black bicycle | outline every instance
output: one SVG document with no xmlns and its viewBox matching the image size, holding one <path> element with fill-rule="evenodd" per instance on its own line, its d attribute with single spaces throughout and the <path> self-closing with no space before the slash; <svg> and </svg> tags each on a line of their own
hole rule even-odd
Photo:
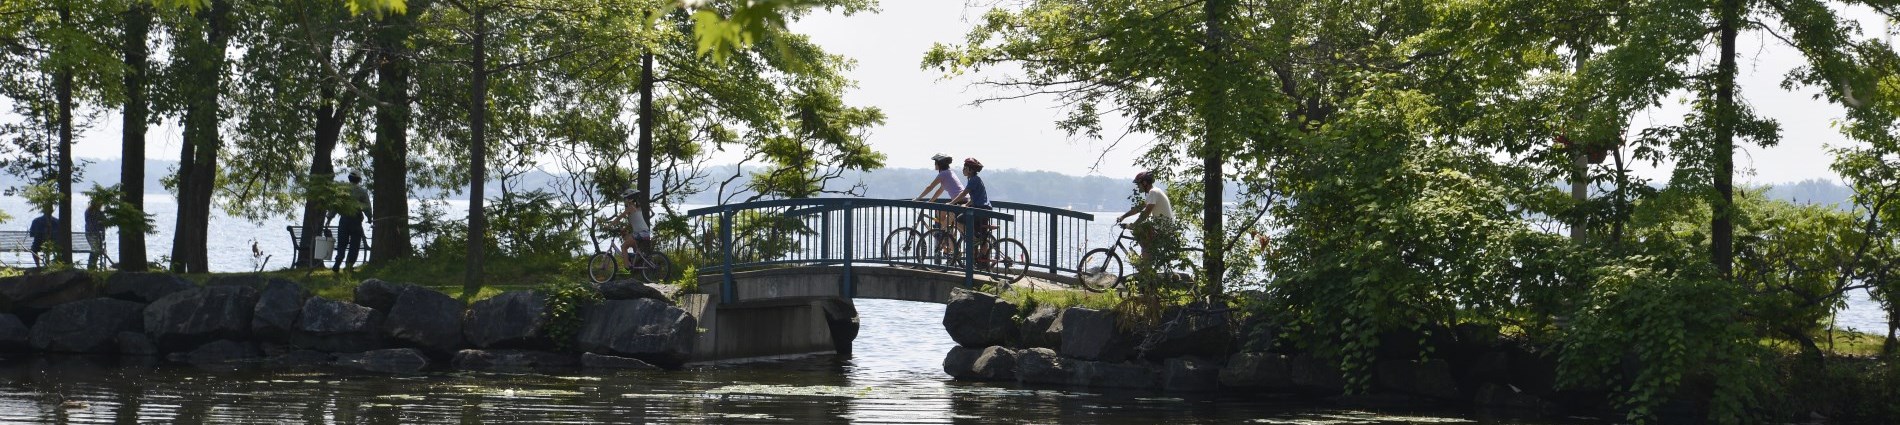
<svg viewBox="0 0 1900 425">
<path fill-rule="evenodd" d="M 1083 288 L 1092 292 L 1101 292 L 1114 291 L 1121 296 L 1126 297 L 1135 289 L 1126 283 L 1127 269 L 1125 257 L 1133 257 L 1137 255 L 1132 247 L 1136 241 L 1129 233 L 1128 225 L 1117 223 L 1121 230 L 1113 244 L 1108 247 L 1089 250 L 1082 257 L 1077 266 L 1077 281 Z M 1192 279 L 1199 273 L 1191 263 L 1187 275 L 1187 284 L 1192 285 Z M 1200 252 L 1200 248 L 1182 248 L 1186 252 Z"/>
<path fill-rule="evenodd" d="M 889 260 L 904 260 L 921 261 L 927 258 L 926 242 L 925 233 L 947 229 L 954 229 L 954 226 L 946 226 L 941 223 L 928 212 L 920 210 L 911 224 L 907 226 L 894 229 L 883 239 L 880 252 L 881 258 Z"/>
<path fill-rule="evenodd" d="M 1025 277 L 1029 267 L 1029 252 L 1024 243 L 1012 238 L 995 238 L 993 233 L 999 226 L 988 225 L 978 235 L 977 246 L 988 251 L 980 249 L 973 268 L 1001 278 L 1002 289 L 1007 290 L 1009 286 L 1021 281 Z M 947 268 L 960 268 L 966 256 L 961 232 L 950 229 L 932 229 L 921 236 L 928 260 Z"/>
</svg>

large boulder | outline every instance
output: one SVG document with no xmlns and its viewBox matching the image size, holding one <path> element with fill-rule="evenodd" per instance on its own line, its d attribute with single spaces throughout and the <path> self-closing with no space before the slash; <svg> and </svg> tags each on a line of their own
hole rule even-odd
<svg viewBox="0 0 1900 425">
<path fill-rule="evenodd" d="M 297 329 L 297 324 L 302 312 L 302 307 L 310 296 L 310 292 L 292 281 L 280 279 L 272 279 L 267 284 L 264 290 L 260 292 L 258 301 L 253 311 L 251 327 L 254 334 L 275 340 L 285 340 L 282 337 Z"/>
<path fill-rule="evenodd" d="M 553 368 L 571 368 L 579 365 L 579 360 L 575 355 L 533 350 L 488 350 L 466 349 L 455 353 L 451 364 L 455 369 L 485 371 L 529 371 Z"/>
<path fill-rule="evenodd" d="M 1293 385 L 1290 368 L 1290 359 L 1285 355 L 1274 353 L 1239 353 L 1230 357 L 1225 367 L 1221 369 L 1218 379 L 1221 385 L 1229 388 L 1280 391 L 1291 389 Z"/>
<path fill-rule="evenodd" d="M 108 298 L 96 298 L 60 305 L 45 313 L 33 327 L 29 338 L 33 348 L 43 351 L 73 353 L 109 354 L 118 352 L 117 336 L 122 331 L 141 331 L 144 305 L 135 302 Z"/>
<path fill-rule="evenodd" d="M 1118 329 L 1116 313 L 1109 311 L 1102 311 L 1079 307 L 1071 307 L 1062 313 L 1060 318 L 1061 334 L 1061 347 L 1059 353 L 1063 356 L 1082 360 L 1112 362 L 1119 362 L 1130 358 L 1134 353 L 1136 339 Z"/>
<path fill-rule="evenodd" d="M 1061 345 L 1061 329 L 1058 320 L 1063 310 L 1048 306 L 1038 308 L 1024 319 L 1019 330 L 1020 343 L 1023 347 L 1059 349 Z"/>
<path fill-rule="evenodd" d="M 354 303 L 380 311 L 388 311 L 404 292 L 421 288 L 413 284 L 388 282 L 377 279 L 366 279 L 353 289 L 353 295 Z"/>
<path fill-rule="evenodd" d="M 1018 326 L 1014 319 L 1016 312 L 1016 306 L 989 294 L 957 288 L 953 290 L 944 314 L 943 325 L 955 342 L 964 347 L 977 348 L 1006 344 L 1014 339 Z"/>
<path fill-rule="evenodd" d="M 1289 373 L 1292 382 L 1296 389 L 1308 393 L 1328 395 L 1344 392 L 1345 384 L 1342 372 L 1336 362 L 1306 353 L 1301 353 L 1292 357 Z"/>
<path fill-rule="evenodd" d="M 173 353 L 167 358 L 172 361 L 195 364 L 214 364 L 261 357 L 262 353 L 255 343 L 226 340 L 219 340 L 204 345 L 190 351 Z"/>
<path fill-rule="evenodd" d="M 692 354 L 697 334 L 697 320 L 683 310 L 651 299 L 613 300 L 585 308 L 583 325 L 575 337 L 576 346 L 584 352 L 632 357 L 663 367 L 676 368 L 684 364 Z"/>
<path fill-rule="evenodd" d="M 1204 392 L 1216 390 L 1219 386 L 1220 369 L 1212 362 L 1201 358 L 1191 356 L 1170 358 L 1165 361 L 1162 376 L 1162 386 L 1164 390 L 1171 392 Z"/>
<path fill-rule="evenodd" d="M 1388 359 L 1378 361 L 1375 366 L 1375 381 L 1380 387 L 1401 393 L 1427 397 L 1442 400 L 1455 400 L 1464 398 L 1465 394 L 1461 392 L 1447 361 L 1434 359 L 1426 361 Z"/>
<path fill-rule="evenodd" d="M 69 270 L 45 274 L 17 276 L 0 278 L 0 312 L 7 312 L 15 314 L 25 323 L 34 323 L 37 316 L 59 305 L 91 298 L 98 296 L 100 290 L 88 273 L 81 271 Z"/>
<path fill-rule="evenodd" d="M 955 345 L 947 355 L 943 365 L 946 373 L 959 380 L 976 381 L 1007 381 L 1016 379 L 1016 358 L 1019 350 L 998 346 L 993 346 L 981 349 L 973 349 Z"/>
<path fill-rule="evenodd" d="M 311 297 L 306 300 L 297 323 L 299 345 L 324 351 L 337 352 L 359 352 L 381 348 L 381 340 L 377 326 L 377 315 L 375 310 L 349 302 L 329 300 L 319 297 Z"/>
<path fill-rule="evenodd" d="M 1149 359 L 1164 359 L 1192 355 L 1215 358 L 1231 353 L 1230 346 L 1234 341 L 1234 334 L 1226 313 L 1209 311 L 1226 311 L 1224 309 L 1197 302 L 1184 307 L 1172 307 L 1162 315 L 1160 338 L 1146 355 Z"/>
<path fill-rule="evenodd" d="M 24 351 L 30 348 L 30 339 L 31 329 L 15 316 L 11 314 L 0 314 L 0 352 Z"/>
<path fill-rule="evenodd" d="M 1045 348 L 1034 348 L 1020 351 L 1016 357 L 1017 382 L 1024 384 L 1067 385 L 1079 384 L 1075 371 L 1077 362 L 1060 356 L 1055 351 Z"/>
<path fill-rule="evenodd" d="M 601 295 L 604 299 L 611 300 L 651 299 L 668 304 L 673 304 L 672 300 L 662 291 L 654 287 L 642 283 L 634 279 L 621 279 L 600 284 L 598 288 Z"/>
<path fill-rule="evenodd" d="M 431 364 L 428 357 L 419 350 L 411 348 L 398 348 L 367 351 L 362 353 L 338 355 L 335 365 L 374 372 L 396 374 L 414 374 L 420 372 Z"/>
<path fill-rule="evenodd" d="M 1075 373 L 1081 383 L 1092 387 L 1109 388 L 1151 389 L 1157 387 L 1157 372 L 1146 365 L 1124 362 L 1077 361 L 1072 363 L 1077 367 Z"/>
<path fill-rule="evenodd" d="M 530 291 L 510 291 L 485 300 L 478 301 L 468 308 L 463 318 L 463 336 L 471 346 L 483 348 L 527 348 L 547 346 L 549 342 L 546 332 L 548 321 L 546 314 L 546 296 Z"/>
<path fill-rule="evenodd" d="M 634 358 L 587 353 L 583 353 L 580 357 L 581 363 L 585 368 L 604 369 L 658 370 L 658 367 Z"/>
<path fill-rule="evenodd" d="M 107 278 L 103 294 L 108 297 L 144 303 L 150 303 L 173 293 L 195 288 L 194 284 L 177 275 L 162 273 L 118 272 Z"/>
<path fill-rule="evenodd" d="M 401 293 L 393 304 L 381 326 L 387 336 L 403 343 L 420 349 L 439 358 L 446 358 L 454 354 L 463 347 L 463 325 L 462 321 L 465 305 L 460 301 L 439 292 L 425 288 L 416 287 Z"/>
<path fill-rule="evenodd" d="M 239 274 L 237 275 L 225 275 L 213 276 L 207 279 L 204 286 L 234 286 L 247 287 L 256 290 L 260 290 L 266 287 L 270 279 L 262 275 L 254 274 Z"/>
<path fill-rule="evenodd" d="M 153 356 L 160 353 L 156 345 L 151 338 L 142 332 L 132 331 L 122 331 L 117 334 L 115 343 L 118 348 L 118 353 L 122 355 L 135 356 Z"/>
<path fill-rule="evenodd" d="M 176 351 L 189 349 L 218 339 L 249 340 L 253 310 L 258 300 L 258 292 L 250 287 L 240 286 L 209 286 L 172 293 L 145 307 L 144 314 L 145 332 L 152 337 L 162 351 Z"/>
</svg>

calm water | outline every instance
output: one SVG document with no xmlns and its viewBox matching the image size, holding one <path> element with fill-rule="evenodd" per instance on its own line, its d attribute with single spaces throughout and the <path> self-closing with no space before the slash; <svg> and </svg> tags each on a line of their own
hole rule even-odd
<svg viewBox="0 0 1900 425">
<path fill-rule="evenodd" d="M 1310 402 L 1252 397 L 1199 398 L 1145 392 L 1107 393 L 952 382 L 940 369 L 941 359 L 953 344 L 940 325 L 942 305 L 883 300 L 859 300 L 863 326 L 854 357 L 821 356 L 779 362 L 713 366 L 673 372 L 578 372 L 560 375 L 441 372 L 409 377 L 333 371 L 217 371 L 177 365 L 127 365 L 80 358 L 10 361 L 0 367 L 0 423 L 478 423 L 553 422 L 578 423 L 1038 423 L 1203 424 L 1226 423 L 1343 424 L 1472 423 L 1461 412 L 1384 412 L 1378 414 L 1317 406 Z M 1505 420 L 1485 423 L 1534 423 Z"/>
</svg>

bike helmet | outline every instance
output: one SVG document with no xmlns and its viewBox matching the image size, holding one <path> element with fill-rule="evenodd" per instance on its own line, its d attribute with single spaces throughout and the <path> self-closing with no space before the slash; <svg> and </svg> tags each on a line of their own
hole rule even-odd
<svg viewBox="0 0 1900 425">
<path fill-rule="evenodd" d="M 1144 171 L 1137 174 L 1134 179 L 1134 182 L 1138 184 L 1144 184 L 1142 183 L 1153 184 L 1156 180 L 1152 173 L 1148 171 Z"/>
<path fill-rule="evenodd" d="M 623 195 L 623 199 L 628 200 L 636 200 L 644 197 L 644 193 L 639 190 L 635 189 L 626 191 Z"/>
<path fill-rule="evenodd" d="M 976 171 L 981 171 L 983 168 L 983 164 L 975 158 L 971 157 L 964 160 L 964 167 L 972 169 Z"/>
<path fill-rule="evenodd" d="M 936 165 L 941 168 L 947 168 L 953 160 L 955 158 L 940 153 L 933 155 L 932 159 L 935 164 Z"/>
</svg>

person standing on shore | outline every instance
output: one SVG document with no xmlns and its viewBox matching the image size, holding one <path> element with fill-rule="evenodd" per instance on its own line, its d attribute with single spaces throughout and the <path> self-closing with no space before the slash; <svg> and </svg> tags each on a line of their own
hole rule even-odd
<svg viewBox="0 0 1900 425">
<path fill-rule="evenodd" d="M 95 197 L 89 200 L 87 209 L 84 214 L 84 229 L 89 251 L 88 264 L 88 269 L 97 269 L 99 261 L 105 249 L 105 231 L 108 226 L 107 217 L 103 210 L 103 198 Z"/>
<path fill-rule="evenodd" d="M 353 172 L 348 175 L 350 186 L 351 200 L 357 208 L 354 213 L 344 215 L 339 222 L 338 246 L 332 268 L 333 272 L 340 272 L 340 268 L 353 268 L 363 241 L 365 237 L 364 226 L 365 218 L 371 215 L 372 207 L 368 192 L 361 185 L 361 177 Z"/>
<path fill-rule="evenodd" d="M 53 234 L 60 227 L 58 219 L 53 216 L 50 207 L 41 211 L 42 215 L 34 219 L 29 226 L 29 232 L 31 239 L 30 251 L 37 267 L 46 265 L 41 254 L 48 242 L 52 240 Z"/>
</svg>

